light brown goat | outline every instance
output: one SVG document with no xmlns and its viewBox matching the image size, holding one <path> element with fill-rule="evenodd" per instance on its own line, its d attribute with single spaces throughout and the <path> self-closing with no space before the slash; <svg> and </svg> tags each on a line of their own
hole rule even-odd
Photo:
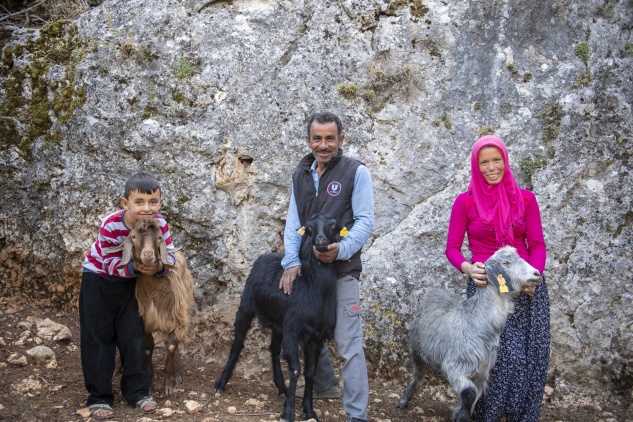
<svg viewBox="0 0 633 422">
<path fill-rule="evenodd" d="M 171 269 L 166 275 L 161 277 L 140 274 L 137 278 L 135 294 L 139 305 L 139 312 L 144 319 L 147 363 L 150 376 L 150 389 L 153 390 L 154 378 L 154 369 L 152 361 L 154 346 L 153 332 L 157 331 L 165 334 L 166 358 L 164 384 L 165 392 L 168 396 L 174 392 L 176 381 L 182 382 L 184 378 L 178 350 L 179 343 L 185 345 L 190 342 L 189 329 L 191 315 L 195 306 L 193 294 L 194 284 L 193 279 L 188 269 L 186 261 L 181 253 L 174 250 L 168 251 L 158 221 L 140 219 L 122 245 L 110 251 L 123 250 L 122 262 L 119 267 L 125 266 L 132 260 L 145 264 L 151 264 L 160 259 L 165 267 Z M 168 258 L 168 252 L 175 252 L 176 262 L 173 266 Z"/>
</svg>

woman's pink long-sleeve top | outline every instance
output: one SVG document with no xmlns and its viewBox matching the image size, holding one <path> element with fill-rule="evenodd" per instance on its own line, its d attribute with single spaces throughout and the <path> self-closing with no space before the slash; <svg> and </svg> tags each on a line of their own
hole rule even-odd
<svg viewBox="0 0 633 422">
<path fill-rule="evenodd" d="M 471 263 L 480 262 L 484 263 L 498 248 L 493 227 L 485 225 L 479 217 L 473 198 L 468 192 L 459 195 L 453 204 L 448 231 L 446 249 L 446 255 L 450 263 L 461 271 L 461 266 L 464 261 L 468 261 L 460 251 L 467 232 L 469 248 L 472 254 Z M 535 196 L 531 191 L 521 190 L 525 206 L 525 222 L 518 227 L 513 227 L 514 237 L 514 242 L 512 246 L 516 248 L 519 255 L 542 274 L 545 266 L 546 258 L 546 252 L 539 207 Z"/>
</svg>

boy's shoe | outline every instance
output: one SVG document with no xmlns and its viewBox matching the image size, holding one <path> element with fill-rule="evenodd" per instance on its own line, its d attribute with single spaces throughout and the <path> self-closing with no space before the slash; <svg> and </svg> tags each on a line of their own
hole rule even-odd
<svg viewBox="0 0 633 422">
<path fill-rule="evenodd" d="M 313 399 L 339 399 L 342 395 L 342 391 L 338 385 L 335 385 L 323 391 L 313 391 Z M 295 395 L 298 398 L 303 398 L 304 396 L 305 387 L 300 387 L 302 388 L 297 388 Z"/>
<path fill-rule="evenodd" d="M 148 414 L 152 414 L 156 412 L 158 408 L 158 406 L 151 396 L 146 396 L 139 400 L 136 404 L 136 409 L 142 413 L 147 415 Z"/>
<path fill-rule="evenodd" d="M 96 403 L 89 406 L 90 413 L 90 417 L 96 420 L 109 419 L 114 417 L 113 409 L 109 404 L 103 403 Z"/>
</svg>

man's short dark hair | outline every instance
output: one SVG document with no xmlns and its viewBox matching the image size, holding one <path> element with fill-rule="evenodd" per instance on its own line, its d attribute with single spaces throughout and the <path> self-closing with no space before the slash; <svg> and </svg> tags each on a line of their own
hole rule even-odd
<svg viewBox="0 0 633 422">
<path fill-rule="evenodd" d="M 137 191 L 144 194 L 151 194 L 158 190 L 160 191 L 160 184 L 158 180 L 153 176 L 147 173 L 141 173 L 143 172 L 132 175 L 125 183 L 124 197 L 127 198 L 131 195 L 132 192 Z"/>
<path fill-rule="evenodd" d="M 310 131 L 312 123 L 316 121 L 321 124 L 335 122 L 337 126 L 338 136 L 340 137 L 343 133 L 343 125 L 340 119 L 335 114 L 328 112 L 317 112 L 311 116 L 308 120 L 307 127 L 307 133 L 308 139 L 310 136 Z"/>
</svg>

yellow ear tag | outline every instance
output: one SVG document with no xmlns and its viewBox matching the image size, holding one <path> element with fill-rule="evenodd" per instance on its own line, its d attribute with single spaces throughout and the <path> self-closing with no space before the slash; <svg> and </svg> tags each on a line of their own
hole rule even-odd
<svg viewBox="0 0 633 422">
<path fill-rule="evenodd" d="M 506 284 L 506 282 L 502 274 L 499 274 L 497 278 L 497 279 L 499 283 L 499 289 L 501 293 L 508 293 L 508 288 Z"/>
<path fill-rule="evenodd" d="M 339 233 L 341 237 L 345 237 L 348 236 L 349 233 L 346 227 L 343 227 L 340 232 L 341 233 Z"/>
<path fill-rule="evenodd" d="M 295 231 L 302 236 L 304 235 L 305 231 L 305 226 L 304 228 L 303 226 L 299 229 Z"/>
</svg>

